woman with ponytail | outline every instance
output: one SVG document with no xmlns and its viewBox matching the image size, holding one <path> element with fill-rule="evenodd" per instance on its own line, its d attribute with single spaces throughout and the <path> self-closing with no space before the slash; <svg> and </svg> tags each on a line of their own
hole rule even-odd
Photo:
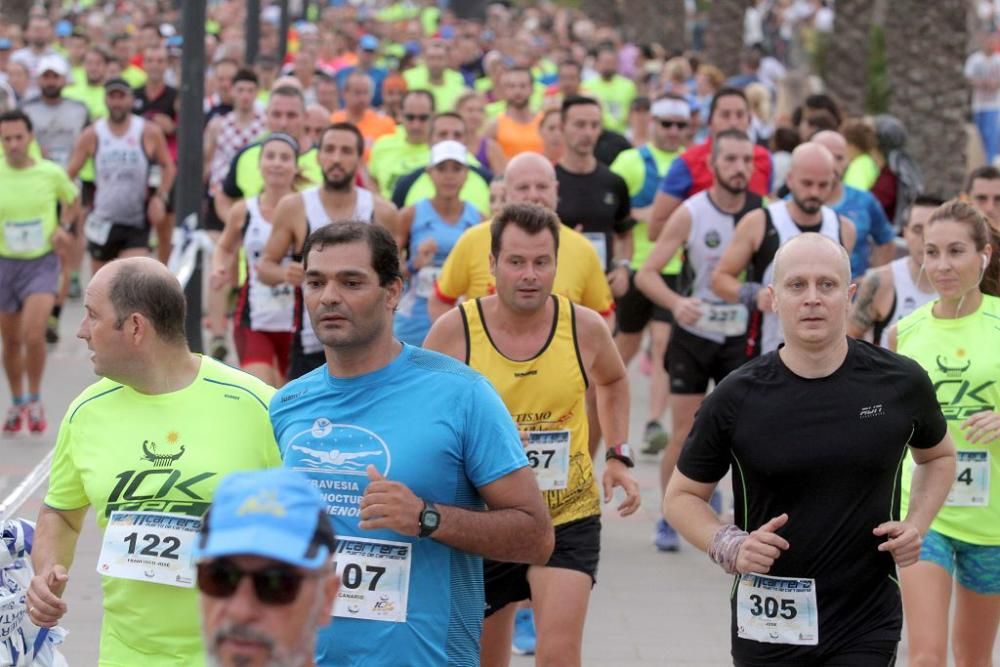
<svg viewBox="0 0 1000 667">
<path fill-rule="evenodd" d="M 911 665 L 946 665 L 950 607 L 953 589 L 955 606 L 951 637 L 956 666 L 989 664 L 1000 618 L 1000 391 L 1000 241 L 983 215 L 968 203 L 953 199 L 935 210 L 925 225 L 923 269 L 939 296 L 899 322 L 893 341 L 898 352 L 916 360 L 928 372 L 958 451 L 957 476 L 950 495 L 923 539 L 919 562 L 900 571 Z M 906 512 L 913 466 L 908 457 L 903 466 L 901 514 Z"/>
</svg>

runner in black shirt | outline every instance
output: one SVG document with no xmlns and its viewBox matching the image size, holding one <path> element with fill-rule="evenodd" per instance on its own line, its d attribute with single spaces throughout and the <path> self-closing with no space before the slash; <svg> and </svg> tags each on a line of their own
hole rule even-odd
<svg viewBox="0 0 1000 667">
<path fill-rule="evenodd" d="M 903 621 L 895 567 L 916 563 L 923 535 L 949 491 L 955 472 L 955 452 L 928 376 L 915 362 L 846 336 L 846 320 L 852 292 L 848 254 L 834 240 L 809 232 L 792 240 L 778 252 L 772 297 L 785 334 L 785 347 L 750 362 L 727 377 L 705 401 L 667 489 L 664 504 L 666 518 L 686 539 L 704 550 L 728 572 L 741 574 L 732 589 L 732 652 L 736 665 L 873 667 L 892 665 Z M 723 525 L 706 502 L 732 463 L 737 525 Z M 899 469 L 908 443 L 918 466 L 913 482 L 920 500 L 899 520 Z"/>
<path fill-rule="evenodd" d="M 632 228 L 636 223 L 631 217 L 631 208 L 628 188 L 623 179 L 597 160 L 593 152 L 597 138 L 601 131 L 602 116 L 600 104 L 591 98 L 570 96 L 562 104 L 562 124 L 567 152 L 555 168 L 559 187 L 558 216 L 563 223 L 584 233 L 594 244 L 609 276 L 613 294 L 619 299 L 627 290 L 629 281 L 629 266 L 632 253 Z"/>
</svg>

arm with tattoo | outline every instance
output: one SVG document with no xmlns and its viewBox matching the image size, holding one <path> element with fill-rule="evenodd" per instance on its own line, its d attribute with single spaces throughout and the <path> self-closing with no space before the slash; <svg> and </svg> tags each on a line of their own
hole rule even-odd
<svg viewBox="0 0 1000 667">
<path fill-rule="evenodd" d="M 853 306 L 848 323 L 848 334 L 853 337 L 860 338 L 873 328 L 874 324 L 880 319 L 881 314 L 876 311 L 875 300 L 881 285 L 880 271 L 874 270 L 867 273 L 860 286 L 858 296 Z"/>
</svg>

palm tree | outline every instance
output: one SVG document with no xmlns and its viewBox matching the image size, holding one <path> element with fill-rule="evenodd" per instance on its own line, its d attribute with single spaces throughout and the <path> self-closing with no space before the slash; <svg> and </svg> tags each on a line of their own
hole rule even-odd
<svg viewBox="0 0 1000 667">
<path fill-rule="evenodd" d="M 684 0 L 582 0 L 580 7 L 590 19 L 618 27 L 626 40 L 642 44 L 660 42 L 668 51 L 683 51 L 685 47 L 686 13 Z"/>
<path fill-rule="evenodd" d="M 15 25 L 26 26 L 31 9 L 34 3 L 33 0 L 0 0 L 0 13 L 7 22 Z"/>
<path fill-rule="evenodd" d="M 886 15 L 885 28 L 890 96 L 889 111 L 903 122 L 909 133 L 907 148 L 922 169 L 926 191 L 948 197 L 960 193 L 966 166 L 966 124 L 969 116 L 968 89 L 962 72 L 968 40 L 967 13 L 969 3 L 965 0 L 939 0 L 929 3 L 918 0 L 895 0 Z"/>
<path fill-rule="evenodd" d="M 727 75 L 738 74 L 740 54 L 743 48 L 743 23 L 747 3 L 736 0 L 712 0 L 709 10 L 706 43 L 707 62 L 716 65 Z"/>
<path fill-rule="evenodd" d="M 869 55 L 869 44 L 874 8 L 873 0 L 837 0 L 833 36 L 824 54 L 824 78 L 830 92 L 842 107 L 845 115 L 858 116 L 865 112 L 867 77 L 866 65 Z"/>
</svg>

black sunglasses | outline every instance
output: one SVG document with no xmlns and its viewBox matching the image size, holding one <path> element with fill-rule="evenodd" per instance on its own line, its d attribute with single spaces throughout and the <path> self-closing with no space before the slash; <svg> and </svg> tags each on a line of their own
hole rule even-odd
<svg viewBox="0 0 1000 667">
<path fill-rule="evenodd" d="M 675 127 L 682 130 L 688 127 L 688 122 L 682 121 L 660 120 L 659 123 L 661 127 L 665 129 L 669 129 Z"/>
<path fill-rule="evenodd" d="M 219 559 L 197 565 L 197 585 L 200 591 L 211 597 L 220 598 L 229 598 L 235 594 L 244 576 L 251 577 L 255 593 L 260 602 L 270 605 L 288 605 L 297 598 L 303 581 L 311 576 L 287 566 L 273 566 L 251 571 L 242 570 L 231 561 L 226 559 Z"/>
<path fill-rule="evenodd" d="M 403 116 L 404 120 L 413 122 L 414 121 L 426 122 L 431 118 L 430 114 L 420 114 L 404 113 Z"/>
</svg>

